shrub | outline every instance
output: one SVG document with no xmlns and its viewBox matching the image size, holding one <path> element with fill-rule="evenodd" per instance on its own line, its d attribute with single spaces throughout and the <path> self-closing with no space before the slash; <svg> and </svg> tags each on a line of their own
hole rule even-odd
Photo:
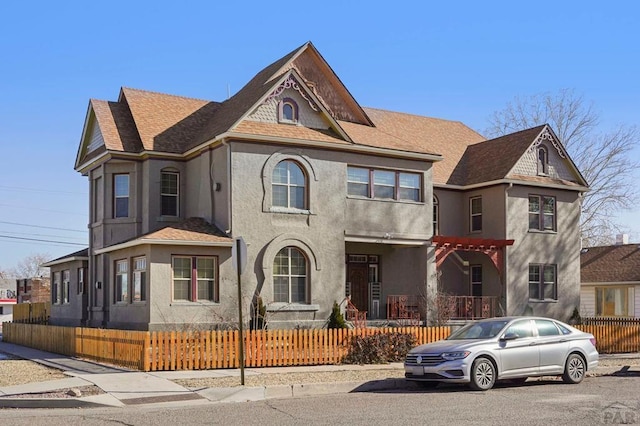
<svg viewBox="0 0 640 426">
<path fill-rule="evenodd" d="M 327 329 L 334 329 L 347 328 L 347 324 L 342 313 L 341 312 L 338 303 L 334 301 L 332 311 L 328 320 Z"/>
<path fill-rule="evenodd" d="M 415 336 L 411 334 L 395 333 L 389 334 L 377 334 L 370 336 L 354 336 L 349 343 L 349 350 L 342 362 L 346 364 L 380 364 L 403 361 L 406 355 L 411 348 L 415 346 L 416 342 Z"/>
</svg>

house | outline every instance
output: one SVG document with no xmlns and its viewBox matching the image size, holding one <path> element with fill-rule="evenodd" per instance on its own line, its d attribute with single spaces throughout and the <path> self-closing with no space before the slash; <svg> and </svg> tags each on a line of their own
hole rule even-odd
<svg viewBox="0 0 640 426">
<path fill-rule="evenodd" d="M 58 274 L 63 291 L 53 291 L 51 321 L 55 324 L 151 330 L 229 326 L 238 320 L 237 274 L 233 266 L 232 245 L 239 236 L 247 243 L 247 267 L 241 275 L 243 312 L 253 316 L 259 303 L 265 304 L 269 327 L 323 327 L 334 303 L 348 303 L 369 321 L 413 318 L 434 323 L 438 311 L 450 311 L 449 319 L 528 312 L 566 318 L 579 303 L 579 235 L 580 195 L 589 188 L 555 134 L 545 125 L 489 141 L 460 122 L 361 107 L 314 46 L 309 42 L 263 69 L 234 96 L 220 103 L 122 87 L 117 101 L 90 100 L 74 169 L 88 178 L 90 190 L 90 240 L 86 258 L 72 255 L 49 263 L 53 278 Z M 77 268 L 83 268 L 83 288 L 74 289 Z M 67 294 L 81 293 L 87 297 L 63 297 Z"/>
<path fill-rule="evenodd" d="M 50 281 L 49 277 L 35 277 L 33 278 L 20 278 L 15 281 L 16 292 L 17 296 L 17 303 L 38 303 L 49 302 L 51 298 Z"/>
<path fill-rule="evenodd" d="M 628 244 L 628 236 L 624 234 L 618 236 L 616 245 L 584 248 L 581 252 L 581 296 L 580 315 L 588 317 L 640 317 L 640 244 Z"/>
<path fill-rule="evenodd" d="M 7 322 L 12 320 L 13 316 L 13 307 L 16 303 L 16 285 L 14 280 L 4 278 L 0 278 L 0 331 L 3 322 Z"/>
</svg>

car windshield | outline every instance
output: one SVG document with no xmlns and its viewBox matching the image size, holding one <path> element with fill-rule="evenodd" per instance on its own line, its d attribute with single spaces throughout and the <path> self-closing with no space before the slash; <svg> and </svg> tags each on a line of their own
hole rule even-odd
<svg viewBox="0 0 640 426">
<path fill-rule="evenodd" d="M 481 339 L 488 339 L 496 337 L 509 321 L 506 320 L 501 320 L 497 321 L 490 321 L 474 323 L 469 324 L 457 330 L 448 337 L 447 340 Z"/>
</svg>

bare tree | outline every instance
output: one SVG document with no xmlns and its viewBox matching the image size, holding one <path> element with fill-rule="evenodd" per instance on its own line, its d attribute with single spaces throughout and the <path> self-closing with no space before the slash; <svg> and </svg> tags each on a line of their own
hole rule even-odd
<svg viewBox="0 0 640 426">
<path fill-rule="evenodd" d="M 34 253 L 29 255 L 22 260 L 10 271 L 12 276 L 19 278 L 49 277 L 49 269 L 40 265 L 50 260 L 50 255 L 46 253 Z"/>
<path fill-rule="evenodd" d="M 613 235 L 621 230 L 620 225 L 615 221 L 617 213 L 636 205 L 639 195 L 636 184 L 638 177 L 634 176 L 640 164 L 631 154 L 638 145 L 640 137 L 637 127 L 621 124 L 611 130 L 603 132 L 599 130 L 600 118 L 592 103 L 586 102 L 583 96 L 570 89 L 562 89 L 557 94 L 543 93 L 524 98 L 516 97 L 501 110 L 495 112 L 489 120 L 490 127 L 485 132 L 491 138 L 547 123 L 551 125 L 580 171 L 590 186 L 590 191 L 585 194 L 582 201 L 581 234 L 583 245 L 588 246 L 611 243 Z"/>
</svg>

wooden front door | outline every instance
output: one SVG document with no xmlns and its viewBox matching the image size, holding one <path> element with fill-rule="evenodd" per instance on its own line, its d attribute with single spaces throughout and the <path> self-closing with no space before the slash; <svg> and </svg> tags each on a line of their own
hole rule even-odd
<svg viewBox="0 0 640 426">
<path fill-rule="evenodd" d="M 351 301 L 359 311 L 368 311 L 368 289 L 369 285 L 368 280 L 368 263 L 348 263 L 348 280 L 351 284 Z"/>
</svg>

